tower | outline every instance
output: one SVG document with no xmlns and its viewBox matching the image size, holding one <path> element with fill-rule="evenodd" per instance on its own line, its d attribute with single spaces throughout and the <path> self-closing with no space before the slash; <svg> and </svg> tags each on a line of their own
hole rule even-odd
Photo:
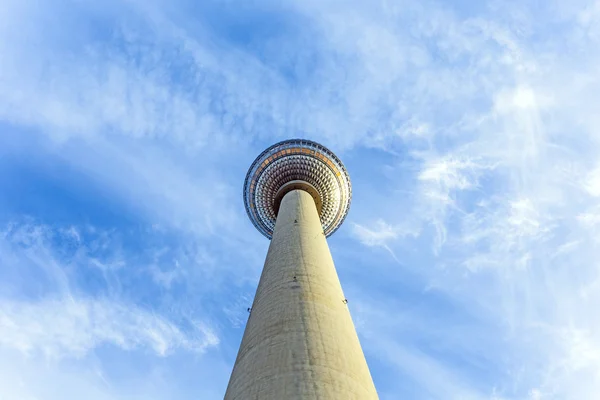
<svg viewBox="0 0 600 400">
<path fill-rule="evenodd" d="M 378 397 L 354 327 L 329 249 L 326 238 L 338 229 L 346 217 L 351 201 L 351 183 L 344 165 L 330 150 L 315 142 L 302 139 L 293 139 L 278 143 L 263 151 L 252 164 L 245 179 L 243 196 L 246 210 L 254 226 L 271 241 L 250 314 L 224 400 L 376 400 Z"/>
</svg>

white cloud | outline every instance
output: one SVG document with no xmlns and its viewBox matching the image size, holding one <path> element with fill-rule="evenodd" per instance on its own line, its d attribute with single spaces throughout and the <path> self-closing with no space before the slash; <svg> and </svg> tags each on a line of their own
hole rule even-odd
<svg viewBox="0 0 600 400">
<path fill-rule="evenodd" d="M 154 301 L 139 301 L 139 295 L 153 291 L 150 271 L 144 272 L 144 254 L 152 249 L 137 250 L 135 255 L 127 254 L 121 239 L 124 232 L 106 231 L 90 226 L 52 226 L 37 224 L 29 217 L 8 224 L 0 233 L 0 397 L 7 400 L 36 399 L 160 399 L 184 396 L 189 387 L 175 382 L 185 381 L 182 360 L 192 360 L 199 373 L 207 376 L 218 369 L 219 375 L 226 376 L 229 369 L 217 355 L 221 341 L 216 324 L 189 304 L 161 296 Z M 213 399 L 226 383 L 216 379 L 212 385 L 205 382 L 195 391 Z M 156 258 L 153 264 L 159 268 L 163 266 L 162 260 Z M 133 286 L 123 286 L 133 278 Z"/>
<path fill-rule="evenodd" d="M 589 194 L 595 197 L 600 197 L 600 166 L 590 172 L 587 177 L 586 181 L 584 185 L 585 188 Z"/>
<path fill-rule="evenodd" d="M 353 224 L 353 233 L 361 243 L 367 246 L 385 246 L 387 242 L 398 237 L 398 231 L 384 221 L 382 220 L 377 220 L 372 229 L 370 229 L 359 224 Z"/>
<path fill-rule="evenodd" d="M 419 241 L 432 240 L 437 250 L 435 267 L 418 270 L 430 284 L 433 300 L 439 292 L 456 302 L 476 320 L 465 328 L 464 343 L 453 342 L 455 323 L 431 322 L 447 335 L 426 342 L 465 348 L 463 361 L 500 366 L 506 374 L 494 372 L 496 391 L 491 398 L 514 399 L 594 399 L 599 390 L 600 364 L 596 358 L 600 343 L 600 327 L 596 309 L 600 301 L 597 290 L 600 275 L 597 246 L 599 235 L 596 170 L 600 127 L 597 111 L 589 104 L 599 104 L 600 81 L 596 72 L 600 60 L 596 39 L 587 31 L 591 26 L 584 23 L 584 36 L 577 22 L 582 10 L 595 10 L 596 2 L 583 1 L 576 5 L 554 4 L 541 18 L 529 3 L 507 7 L 510 17 L 498 9 L 498 15 L 465 22 L 458 31 L 467 25 L 476 26 L 501 46 L 498 52 L 489 49 L 490 41 L 480 47 L 476 37 L 464 42 L 453 42 L 458 54 L 467 55 L 469 71 L 479 90 L 478 97 L 460 90 L 448 108 L 459 107 L 456 118 L 426 118 L 430 131 L 427 148 L 417 148 L 416 177 L 423 190 L 403 193 L 414 193 L 413 206 L 400 212 L 408 218 L 418 214 L 437 228 L 433 238 L 423 229 Z M 563 24 L 562 29 L 549 33 L 541 26 L 547 17 Z M 404 245 L 402 237 L 388 237 L 385 243 L 392 251 Z M 398 313 L 401 306 L 389 307 L 384 299 L 375 307 L 386 309 L 383 315 Z M 398 211 L 385 209 L 380 214 L 384 220 L 398 220 Z M 478 341 L 476 331 L 483 326 L 494 329 Z M 429 251 L 419 247 L 419 255 L 428 261 Z M 491 358 L 490 364 L 480 359 L 481 354 Z M 530 42 L 531 34 L 541 34 L 537 39 Z M 418 346 L 426 353 L 430 345 Z M 414 143 L 406 141 L 408 152 Z M 453 86 L 444 85 L 452 93 Z M 442 115 L 444 108 L 435 109 Z"/>
<path fill-rule="evenodd" d="M 133 267 L 131 258 L 119 258 L 120 241 L 92 228 L 77 229 L 73 226 L 62 229 L 27 222 L 13 223 L 0 232 L 0 262 L 4 279 L 10 278 L 12 283 L 20 292 L 12 296 L 6 296 L 15 290 L 5 284 L 0 286 L 0 346 L 18 350 L 26 354 L 42 354 L 49 357 L 82 357 L 100 346 L 112 345 L 124 350 L 151 350 L 161 356 L 180 350 L 200 353 L 219 344 L 219 339 L 208 321 L 179 316 L 179 320 L 175 321 L 120 297 L 118 290 L 122 284 L 116 272 L 122 273 Z M 80 282 L 82 273 L 93 273 L 93 269 L 99 269 L 105 281 L 100 285 L 106 288 L 94 297 L 83 293 L 90 288 Z M 33 292 L 38 296 L 26 295 Z M 155 267 L 160 264 L 155 259 Z"/>
<path fill-rule="evenodd" d="M 466 171 L 472 171 L 478 166 L 471 160 L 448 158 L 442 158 L 436 159 L 426 163 L 419 175 L 419 180 L 439 186 L 440 191 L 447 192 L 454 190 L 463 190 L 471 188 L 476 184 L 469 177 Z"/>
<path fill-rule="evenodd" d="M 100 351 L 96 351 L 81 359 L 49 359 L 43 356 L 31 355 L 24 357 L 17 351 L 0 347 L 0 397 L 4 400 L 72 400 L 84 399 L 97 400 L 130 400 L 188 398 L 192 393 L 202 399 L 216 399 L 221 397 L 227 382 L 221 375 L 227 376 L 231 369 L 220 360 L 203 354 L 201 361 L 195 354 L 188 358 L 177 356 L 175 362 L 169 363 L 169 358 L 156 357 L 151 355 L 143 355 L 140 360 L 139 354 L 126 353 L 122 358 L 117 356 L 118 352 L 111 349 L 104 354 Z M 189 380 L 199 383 L 190 385 Z"/>
<path fill-rule="evenodd" d="M 413 237 L 418 235 L 418 232 L 406 226 L 393 226 L 380 219 L 378 219 L 368 227 L 356 223 L 352 223 L 352 235 L 364 245 L 370 247 L 380 247 L 389 252 L 392 257 L 396 262 L 400 262 L 396 255 L 388 244 L 400 237 L 412 236 Z"/>
<path fill-rule="evenodd" d="M 494 167 L 485 165 L 481 160 L 467 156 L 450 155 L 437 157 L 426 161 L 418 175 L 418 179 L 421 183 L 419 202 L 423 209 L 421 213 L 435 228 L 436 232 L 435 249 L 439 250 L 447 240 L 447 229 L 445 222 L 448 212 L 460 212 L 460 208 L 455 198 L 463 191 L 477 190 L 479 177 Z"/>
<path fill-rule="evenodd" d="M 218 345 L 219 339 L 211 329 L 202 323 L 191 321 L 192 328 L 187 332 L 181 330 L 177 325 L 162 317 L 138 308 L 134 305 L 105 300 L 66 298 L 64 299 L 46 299 L 35 302 L 0 300 L 0 345 L 18 350 L 26 354 L 41 353 L 49 357 L 82 357 L 97 347 L 105 345 L 113 345 L 125 350 L 150 349 L 162 356 L 179 349 L 187 351 L 202 352 L 208 348 Z"/>
<path fill-rule="evenodd" d="M 199 151 L 208 146 L 229 145 L 234 139 L 229 136 L 234 126 L 242 130 L 254 130 L 260 114 L 274 107 L 272 99 L 256 95 L 262 90 L 259 81 L 277 90 L 278 80 L 255 62 L 238 54 L 223 52 L 219 60 L 210 51 L 210 45 L 196 41 L 155 9 L 156 3 L 107 2 L 102 5 L 82 4 L 77 16 L 72 15 L 73 11 L 67 2 L 56 2 L 48 14 L 41 13 L 33 6 L 16 5 L 7 9 L 7 20 L 28 20 L 32 22 L 18 27 L 22 35 L 15 35 L 11 30 L 0 38 L 0 48 L 4 53 L 13 55 L 4 65 L 0 73 L 3 89 L 0 99 L 0 117 L 15 124 L 37 128 L 58 141 L 64 141 L 70 138 L 119 137 L 139 139 L 159 139 L 176 144 L 190 151 Z M 107 41 L 98 40 L 93 31 L 74 23 L 70 25 L 54 23 L 62 18 L 68 21 L 79 18 L 93 25 L 99 14 L 113 17 L 104 21 L 114 33 Z M 79 29 L 78 36 L 64 41 L 52 40 L 69 34 L 70 29 Z M 246 76 L 232 74 L 238 62 L 245 63 Z M 181 80 L 174 79 L 173 74 L 180 74 Z M 236 122 L 245 118 L 245 124 Z"/>
</svg>

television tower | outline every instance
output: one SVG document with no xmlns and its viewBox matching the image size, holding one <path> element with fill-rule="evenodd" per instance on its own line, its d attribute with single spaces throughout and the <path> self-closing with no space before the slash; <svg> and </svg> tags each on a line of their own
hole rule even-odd
<svg viewBox="0 0 600 400">
<path fill-rule="evenodd" d="M 378 397 L 343 294 L 326 239 L 340 227 L 348 212 L 351 200 L 351 183 L 344 165 L 330 150 L 315 142 L 302 139 L 294 139 L 280 142 L 263 151 L 252 164 L 245 179 L 243 196 L 246 210 L 254 226 L 271 241 L 250 314 L 224 400 L 376 400 Z"/>
</svg>

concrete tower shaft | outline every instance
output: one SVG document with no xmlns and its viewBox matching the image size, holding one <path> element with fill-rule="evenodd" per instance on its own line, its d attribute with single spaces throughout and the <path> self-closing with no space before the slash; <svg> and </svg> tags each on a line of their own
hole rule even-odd
<svg viewBox="0 0 600 400">
<path fill-rule="evenodd" d="M 296 188 L 286 193 L 281 200 L 269 250 L 239 351 L 224 400 L 314 400 L 318 399 L 337 400 L 376 400 L 378 397 L 349 312 L 328 246 L 314 198 L 308 191 Z"/>
</svg>

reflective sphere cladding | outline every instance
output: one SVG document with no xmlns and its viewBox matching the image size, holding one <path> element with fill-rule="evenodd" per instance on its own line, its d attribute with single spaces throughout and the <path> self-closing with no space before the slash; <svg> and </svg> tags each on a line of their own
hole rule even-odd
<svg viewBox="0 0 600 400">
<path fill-rule="evenodd" d="M 335 154 L 325 147 L 313 141 L 302 139 L 291 139 L 274 144 L 261 153 L 252 164 L 246 176 L 243 195 L 245 207 L 251 221 L 258 230 L 269 239 L 272 237 L 276 219 L 276 208 L 275 201 L 278 190 L 287 183 L 294 181 L 304 181 L 316 189 L 320 198 L 320 219 L 325 235 L 329 236 L 336 231 L 343 222 L 349 210 L 352 192 L 350 179 L 346 169 L 341 161 Z"/>
</svg>

